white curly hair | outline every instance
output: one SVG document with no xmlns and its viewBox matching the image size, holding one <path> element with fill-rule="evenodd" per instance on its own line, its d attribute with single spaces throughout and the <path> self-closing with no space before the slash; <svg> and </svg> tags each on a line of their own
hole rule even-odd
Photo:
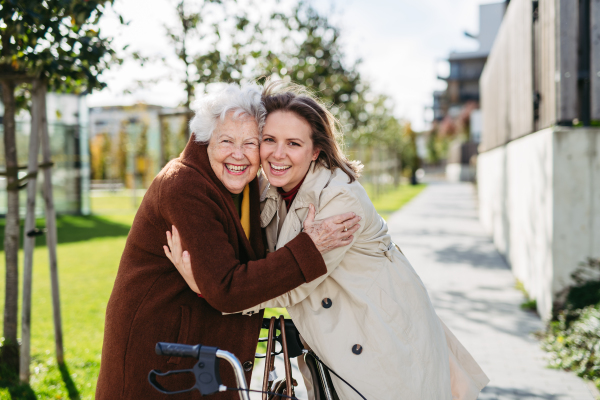
<svg viewBox="0 0 600 400">
<path fill-rule="evenodd" d="M 266 116 L 266 111 L 261 99 L 262 87 L 255 84 L 248 84 L 240 87 L 238 84 L 232 83 L 227 85 L 224 89 L 212 94 L 204 96 L 192 104 L 192 108 L 196 114 L 190 122 L 190 131 L 193 133 L 195 141 L 199 143 L 208 143 L 217 125 L 218 120 L 224 121 L 228 113 L 233 112 L 232 118 L 237 118 L 244 115 L 247 115 L 254 118 L 258 125 L 260 135 L 262 138 L 262 129 L 264 125 Z"/>
</svg>

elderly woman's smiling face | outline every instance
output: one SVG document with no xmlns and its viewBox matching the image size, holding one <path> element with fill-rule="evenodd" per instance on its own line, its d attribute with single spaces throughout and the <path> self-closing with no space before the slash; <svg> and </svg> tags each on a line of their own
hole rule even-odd
<svg viewBox="0 0 600 400">
<path fill-rule="evenodd" d="M 219 120 L 216 128 L 208 144 L 207 150 L 212 169 L 228 191 L 234 194 L 241 193 L 247 184 L 256 177 L 260 162 L 259 153 L 259 132 L 257 123 L 253 117 L 246 115 L 234 117 L 232 113 L 228 113 L 224 121 Z"/>
</svg>

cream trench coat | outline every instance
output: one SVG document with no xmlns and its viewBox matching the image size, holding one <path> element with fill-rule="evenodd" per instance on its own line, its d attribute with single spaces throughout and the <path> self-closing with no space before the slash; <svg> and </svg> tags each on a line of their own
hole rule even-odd
<svg viewBox="0 0 600 400">
<path fill-rule="evenodd" d="M 347 175 L 338 168 L 333 172 L 321 166 L 311 167 L 286 216 L 285 204 L 275 188 L 263 179 L 261 186 L 261 225 L 265 228 L 269 250 L 274 251 L 283 246 L 301 232 L 302 224 L 308 213 L 309 204 L 314 204 L 317 213 L 316 218 L 321 219 L 351 211 L 362 217 L 360 229 L 355 233 L 352 244 L 323 254 L 328 273 L 281 296 L 244 311 L 247 315 L 268 307 L 286 307 L 300 333 L 316 354 L 331 368 L 363 394 L 369 400 L 433 400 L 476 399 L 480 391 L 489 381 L 477 363 L 437 316 L 422 282 L 398 247 L 391 241 L 385 221 L 379 216 L 363 187 L 357 182 L 349 183 Z M 342 400 L 361 399 L 352 389 L 332 375 L 334 387 Z M 306 373 L 305 365 L 301 359 L 299 363 L 306 381 L 310 375 Z M 314 399 L 311 389 L 312 385 L 307 381 L 310 400 Z"/>
</svg>

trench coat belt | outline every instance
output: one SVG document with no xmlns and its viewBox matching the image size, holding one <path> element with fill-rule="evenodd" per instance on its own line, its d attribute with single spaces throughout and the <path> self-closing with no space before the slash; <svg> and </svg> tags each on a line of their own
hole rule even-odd
<svg viewBox="0 0 600 400">
<path fill-rule="evenodd" d="M 381 242 L 379 246 L 380 250 L 383 250 L 384 254 L 388 258 L 391 262 L 393 257 L 392 254 L 394 247 L 402 254 L 403 254 L 402 250 L 399 247 L 399 246 L 392 241 L 390 241 L 390 242 L 387 246 L 385 242 Z"/>
</svg>

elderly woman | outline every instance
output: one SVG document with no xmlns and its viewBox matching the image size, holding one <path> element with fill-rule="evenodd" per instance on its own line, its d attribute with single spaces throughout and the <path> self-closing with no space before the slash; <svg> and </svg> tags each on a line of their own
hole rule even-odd
<svg viewBox="0 0 600 400">
<path fill-rule="evenodd" d="M 327 271 L 322 254 L 352 240 L 359 218 L 350 213 L 320 222 L 314 222 L 314 211 L 304 226 L 304 232 L 284 246 L 266 255 L 259 219 L 260 212 L 257 173 L 259 165 L 259 126 L 264 120 L 265 111 L 260 101 L 260 89 L 254 85 L 243 89 L 230 84 L 225 90 L 201 101 L 191 125 L 195 140 L 190 140 L 180 157 L 168 163 L 151 184 L 134 220 L 120 264 L 115 284 L 107 307 L 104 342 L 96 399 L 152 399 L 165 397 L 150 386 L 147 379 L 148 371 L 191 368 L 195 360 L 160 357 L 153 352 L 158 341 L 215 346 L 238 355 L 250 379 L 262 317 L 262 311 L 250 317 L 239 315 L 222 315 L 259 304 L 317 278 Z M 181 232 L 185 246 L 197 250 L 193 270 L 202 293 L 202 299 L 189 289 L 184 280 L 164 254 L 162 248 L 166 243 L 165 235 L 175 224 Z M 193 386 L 188 376 L 175 376 L 168 386 L 180 389 Z M 223 368 L 221 375 L 226 386 L 236 387 L 231 369 Z M 239 394 L 231 392 L 214 395 L 215 399 L 235 399 Z M 200 398 L 199 392 L 169 398 Z"/>
</svg>

